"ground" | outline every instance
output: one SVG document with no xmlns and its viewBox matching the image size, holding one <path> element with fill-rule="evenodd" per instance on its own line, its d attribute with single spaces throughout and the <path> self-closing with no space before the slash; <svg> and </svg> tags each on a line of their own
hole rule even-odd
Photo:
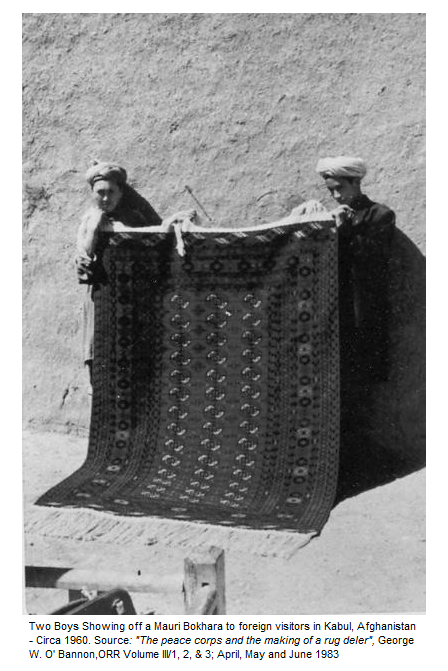
<svg viewBox="0 0 448 671">
<path fill-rule="evenodd" d="M 232 548 L 225 556 L 227 614 L 280 615 L 292 614 L 421 612 L 425 610 L 425 473 L 423 469 L 344 501 L 334 508 L 322 533 L 288 559 L 239 553 L 237 548 Z M 168 553 L 162 546 L 109 548 L 95 542 L 73 542 L 52 544 L 52 561 L 62 566 L 66 557 L 89 557 L 90 562 L 98 557 L 98 566 L 112 551 L 116 566 L 127 566 L 131 557 L 133 563 L 151 567 L 151 573 L 163 582 L 161 576 L 174 575 L 173 583 L 180 582 L 174 592 L 133 595 L 137 611 L 143 613 L 182 614 L 181 577 L 185 552 L 181 547 L 171 546 Z M 26 432 L 24 438 L 24 497 L 27 504 L 82 464 L 87 450 L 87 437 L 51 433 Z M 26 590 L 27 613 L 46 614 L 67 601 L 66 593 L 51 590 Z"/>
</svg>

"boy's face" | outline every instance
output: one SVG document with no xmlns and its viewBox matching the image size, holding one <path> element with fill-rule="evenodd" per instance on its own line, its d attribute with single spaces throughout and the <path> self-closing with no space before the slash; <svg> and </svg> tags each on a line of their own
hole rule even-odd
<svg viewBox="0 0 448 671">
<path fill-rule="evenodd" d="M 361 194 L 359 180 L 354 179 L 336 178 L 328 177 L 325 181 L 327 187 L 331 195 L 338 204 L 350 206 L 354 199 Z"/>
<path fill-rule="evenodd" d="M 92 191 L 92 198 L 98 208 L 107 213 L 112 212 L 116 209 L 122 196 L 122 190 L 115 182 L 104 180 L 99 180 L 93 184 Z"/>
</svg>

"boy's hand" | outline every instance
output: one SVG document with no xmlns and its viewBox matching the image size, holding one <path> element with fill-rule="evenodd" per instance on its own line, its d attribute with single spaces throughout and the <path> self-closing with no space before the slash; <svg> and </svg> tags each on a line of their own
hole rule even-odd
<svg viewBox="0 0 448 671">
<path fill-rule="evenodd" d="M 351 220 L 354 215 L 354 211 L 347 205 L 340 205 L 329 214 L 335 219 L 337 227 L 345 222 Z"/>
<path fill-rule="evenodd" d="M 92 278 L 96 259 L 80 254 L 75 258 L 78 279 L 80 283 L 90 283 Z"/>
</svg>

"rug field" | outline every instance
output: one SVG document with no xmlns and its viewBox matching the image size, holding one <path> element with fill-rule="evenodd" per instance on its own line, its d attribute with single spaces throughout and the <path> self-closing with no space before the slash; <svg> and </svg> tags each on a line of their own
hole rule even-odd
<svg viewBox="0 0 448 671">
<path fill-rule="evenodd" d="M 317 221 L 260 230 L 213 233 L 183 233 L 184 257 L 177 252 L 173 233 L 104 234 L 102 282 L 94 292 L 95 326 L 92 410 L 88 455 L 82 467 L 39 499 L 38 506 L 86 509 L 115 516 L 165 519 L 260 530 L 278 530 L 305 534 L 319 532 L 328 518 L 335 497 L 338 469 L 339 413 L 339 372 L 337 262 L 336 230 L 329 221 Z"/>
</svg>

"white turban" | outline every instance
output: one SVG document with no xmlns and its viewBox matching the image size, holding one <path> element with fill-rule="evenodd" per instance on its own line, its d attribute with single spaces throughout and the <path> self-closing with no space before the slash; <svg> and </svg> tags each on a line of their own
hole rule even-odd
<svg viewBox="0 0 448 671">
<path fill-rule="evenodd" d="M 319 160 L 316 167 L 316 171 L 323 177 L 341 177 L 350 178 L 355 177 L 362 179 L 365 175 L 367 170 L 365 162 L 360 157 L 342 156 L 336 157 L 327 157 Z"/>
</svg>

